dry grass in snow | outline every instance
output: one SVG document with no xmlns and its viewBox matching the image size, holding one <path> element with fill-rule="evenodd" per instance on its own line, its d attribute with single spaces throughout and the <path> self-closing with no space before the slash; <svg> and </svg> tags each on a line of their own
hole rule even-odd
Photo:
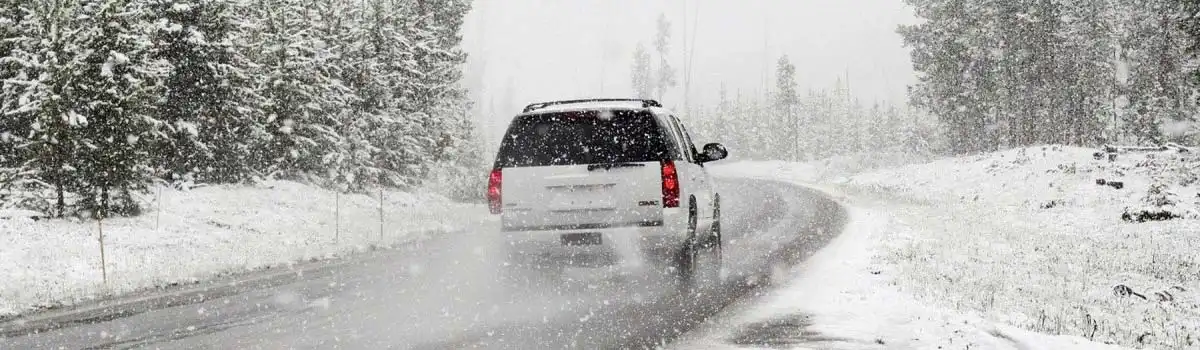
<svg viewBox="0 0 1200 350">
<path fill-rule="evenodd" d="M 1134 347 L 1191 348 L 1200 346 L 1200 221 L 1197 217 L 1200 157 L 1195 152 L 1181 153 L 1177 150 L 1121 152 L 1114 159 L 1093 149 L 1051 146 L 1021 149 L 906 166 L 857 175 L 845 180 L 840 187 L 860 198 L 873 198 L 889 204 L 897 217 L 897 231 L 912 233 L 890 239 L 891 248 L 880 256 L 884 262 L 897 266 L 897 285 L 928 301 L 1037 332 L 1071 335 Z"/>
</svg>

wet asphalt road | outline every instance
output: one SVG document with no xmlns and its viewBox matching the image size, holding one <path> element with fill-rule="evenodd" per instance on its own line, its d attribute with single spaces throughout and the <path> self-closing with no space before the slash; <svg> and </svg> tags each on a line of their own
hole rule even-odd
<svg viewBox="0 0 1200 350">
<path fill-rule="evenodd" d="M 484 224 L 469 232 L 445 234 L 398 250 L 369 253 L 299 275 L 292 281 L 264 287 L 253 283 L 230 287 L 198 303 L 126 312 L 123 316 L 84 320 L 32 334 L 18 327 L 0 335 L 0 349 L 51 348 L 276 349 L 281 348 L 412 349 L 502 348 L 507 349 L 616 348 L 645 348 L 666 344 L 733 301 L 762 292 L 771 268 L 798 263 L 826 244 L 840 229 L 846 218 L 842 208 L 825 196 L 806 188 L 765 180 L 719 179 L 718 186 L 723 198 L 725 278 L 719 289 L 699 295 L 681 294 L 665 275 L 633 266 L 599 269 L 570 269 L 562 280 L 506 274 L 496 247 L 495 230 Z"/>
</svg>

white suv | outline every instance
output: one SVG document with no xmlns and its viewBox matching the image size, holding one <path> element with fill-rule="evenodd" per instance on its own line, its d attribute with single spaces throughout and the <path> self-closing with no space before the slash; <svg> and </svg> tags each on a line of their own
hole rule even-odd
<svg viewBox="0 0 1200 350">
<path fill-rule="evenodd" d="M 503 139 L 489 179 L 488 198 L 492 214 L 500 215 L 502 234 L 507 241 L 510 261 L 525 266 L 602 266 L 620 261 L 623 248 L 664 263 L 687 283 L 698 279 L 715 280 L 719 276 L 721 253 L 720 197 L 705 167 L 706 163 L 726 158 L 728 152 L 722 145 L 711 142 L 698 151 L 680 120 L 654 100 L 622 99 L 594 99 L 532 103 L 512 121 Z"/>
</svg>

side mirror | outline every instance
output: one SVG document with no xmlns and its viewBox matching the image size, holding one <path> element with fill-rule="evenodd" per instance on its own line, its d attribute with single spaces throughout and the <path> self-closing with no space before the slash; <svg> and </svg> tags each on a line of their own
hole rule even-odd
<svg viewBox="0 0 1200 350">
<path fill-rule="evenodd" d="M 719 143 L 709 143 L 704 146 L 701 154 L 700 155 L 700 162 L 705 163 L 725 159 L 728 155 L 727 149 Z"/>
</svg>

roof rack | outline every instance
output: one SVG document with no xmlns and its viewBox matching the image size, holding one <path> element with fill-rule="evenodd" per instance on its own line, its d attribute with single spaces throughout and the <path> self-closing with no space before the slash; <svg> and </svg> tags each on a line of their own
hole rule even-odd
<svg viewBox="0 0 1200 350">
<path fill-rule="evenodd" d="M 556 101 L 542 102 L 530 104 L 525 107 L 522 113 L 525 113 L 546 107 L 554 105 L 570 104 L 592 102 L 641 102 L 643 108 L 658 107 L 663 107 L 658 101 L 651 99 L 633 99 L 611 98 L 603 98 L 601 99 L 588 99 L 568 100 Z"/>
</svg>

